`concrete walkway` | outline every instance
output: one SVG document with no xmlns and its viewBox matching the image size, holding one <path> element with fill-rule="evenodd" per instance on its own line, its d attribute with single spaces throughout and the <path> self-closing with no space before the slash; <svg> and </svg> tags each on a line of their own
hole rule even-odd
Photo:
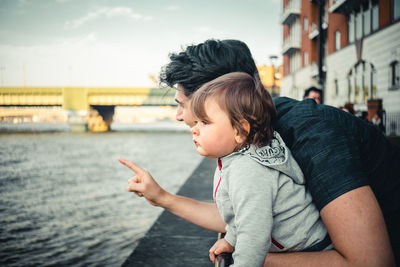
<svg viewBox="0 0 400 267">
<path fill-rule="evenodd" d="M 213 266 L 208 257 L 208 250 L 214 243 L 217 237 L 216 233 L 198 227 L 166 211 L 164 211 L 122 266 L 164 266 Z M 216 165 L 216 160 L 205 158 L 196 169 L 179 191 L 178 194 L 199 200 L 212 202 L 212 179 Z"/>
</svg>

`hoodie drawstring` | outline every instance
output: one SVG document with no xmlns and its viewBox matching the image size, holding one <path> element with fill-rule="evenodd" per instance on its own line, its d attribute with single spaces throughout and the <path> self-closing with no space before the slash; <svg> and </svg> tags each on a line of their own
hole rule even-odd
<svg viewBox="0 0 400 267">
<path fill-rule="evenodd" d="M 216 197 L 217 191 L 219 187 L 221 181 L 222 175 L 222 163 L 220 159 L 218 159 L 218 166 L 220 173 L 220 177 L 214 193 L 214 201 L 216 204 Z"/>
</svg>

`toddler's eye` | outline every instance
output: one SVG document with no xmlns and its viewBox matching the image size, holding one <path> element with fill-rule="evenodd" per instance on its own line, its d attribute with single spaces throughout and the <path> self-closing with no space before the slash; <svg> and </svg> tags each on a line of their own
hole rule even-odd
<svg viewBox="0 0 400 267">
<path fill-rule="evenodd" d="M 208 121 L 202 121 L 203 125 L 208 125 L 209 124 Z"/>
</svg>

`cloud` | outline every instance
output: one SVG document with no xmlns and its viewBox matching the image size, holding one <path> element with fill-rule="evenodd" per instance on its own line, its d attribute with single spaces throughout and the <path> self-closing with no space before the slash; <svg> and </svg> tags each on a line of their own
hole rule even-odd
<svg viewBox="0 0 400 267">
<path fill-rule="evenodd" d="M 97 39 L 95 33 L 92 32 L 81 38 L 76 38 L 72 40 L 63 43 L 69 45 L 74 45 L 78 47 L 81 46 L 90 45 L 96 43 Z"/>
<path fill-rule="evenodd" d="M 80 18 L 78 18 L 72 21 L 67 21 L 65 24 L 65 29 L 73 29 L 77 28 L 90 21 L 92 21 L 102 17 L 112 18 L 113 17 L 125 17 L 137 20 L 153 20 L 152 16 L 146 16 L 142 14 L 133 12 L 132 8 L 124 7 L 115 7 L 111 8 L 107 7 L 103 7 L 91 12 Z"/>
<path fill-rule="evenodd" d="M 3 74 L 5 86 L 23 86 L 24 67 L 26 71 L 26 86 L 96 86 L 127 87 L 150 87 L 154 85 L 147 75 L 151 73 L 157 75 L 161 67 L 167 63 L 167 51 L 155 51 L 147 44 L 136 44 L 133 50 L 132 44 L 118 43 L 100 43 L 94 33 L 75 37 L 62 41 L 37 45 L 23 46 L 0 45 L 0 66 L 4 66 Z"/>
</svg>

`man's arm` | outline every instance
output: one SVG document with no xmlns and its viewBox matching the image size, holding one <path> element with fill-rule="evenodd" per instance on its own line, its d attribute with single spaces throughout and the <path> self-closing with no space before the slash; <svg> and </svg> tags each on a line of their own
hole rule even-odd
<svg viewBox="0 0 400 267">
<path fill-rule="evenodd" d="M 290 253 L 268 254 L 264 267 L 285 266 L 374 266 L 394 266 L 394 260 L 384 220 L 378 203 L 370 187 L 364 186 L 345 193 L 329 203 L 321 211 L 321 216 L 326 226 L 334 246 L 334 250 L 323 251 L 319 252 L 298 252 Z"/>
</svg>

